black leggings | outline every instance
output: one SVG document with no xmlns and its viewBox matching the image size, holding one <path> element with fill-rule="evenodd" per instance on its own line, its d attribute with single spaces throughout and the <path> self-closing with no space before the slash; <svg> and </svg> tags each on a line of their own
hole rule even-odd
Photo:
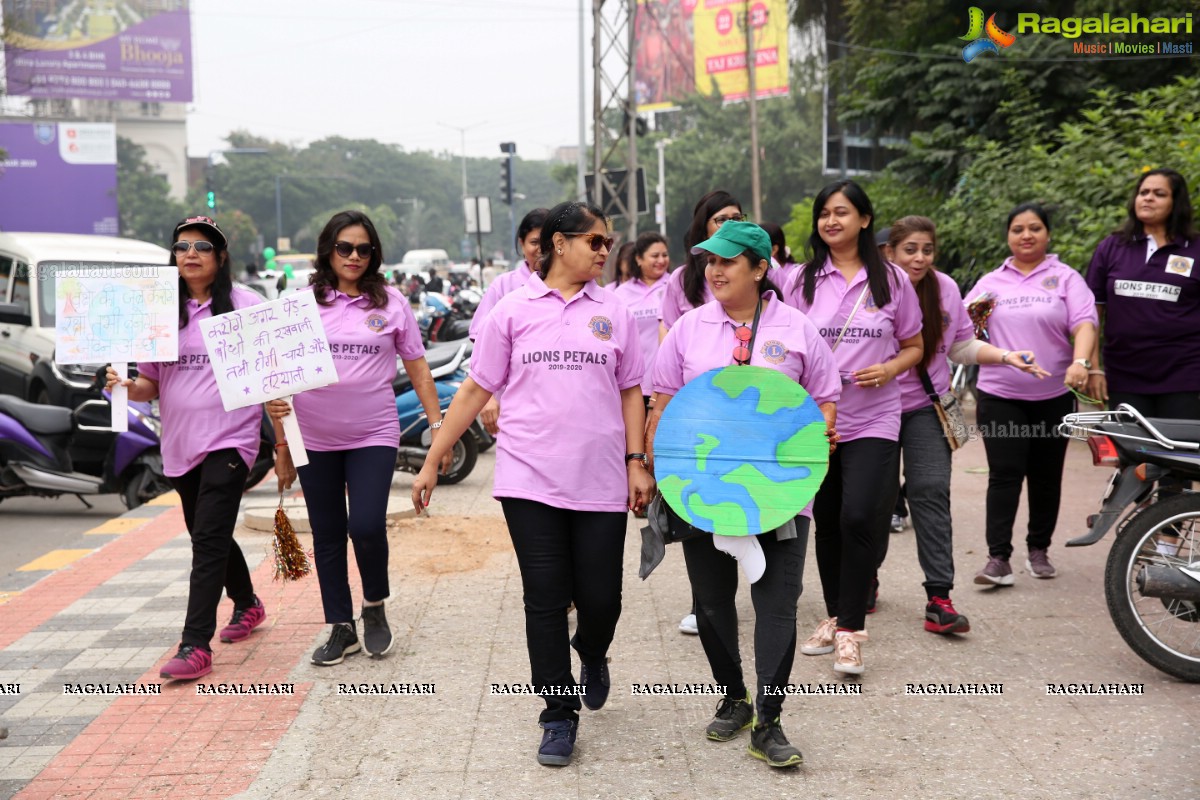
<svg viewBox="0 0 1200 800">
<path fill-rule="evenodd" d="M 1060 507 L 1062 478 L 1068 440 L 1056 433 L 1062 417 L 1075 409 L 1074 399 L 1070 393 L 1044 400 L 1013 400 L 978 391 L 977 420 L 983 439 L 989 470 L 986 504 L 986 537 L 989 555 L 1009 559 L 1013 553 L 1012 538 L 1023 483 L 1027 484 L 1029 515 L 1026 541 L 1028 549 L 1046 549 L 1050 546 Z"/>
<path fill-rule="evenodd" d="M 570 647 L 574 647 L 584 662 L 603 662 L 612 641 L 622 608 L 622 566 L 627 516 L 625 512 L 600 512 L 563 509 L 526 499 L 499 497 L 521 572 L 528 650 L 534 687 L 575 687 Z M 576 694 L 546 694 L 540 721 L 577 720 L 581 702 Z M 573 600 L 576 607 L 577 621 L 575 637 L 569 637 L 568 608 Z"/>
<path fill-rule="evenodd" d="M 757 680 L 755 707 L 760 722 L 772 721 L 780 715 L 784 697 L 780 688 L 789 683 L 796 645 L 796 607 L 802 588 L 802 580 L 809 525 L 807 517 L 796 517 L 797 538 L 778 541 L 773 532 L 756 537 L 764 553 L 766 568 L 762 577 L 750 586 L 755 616 L 754 655 Z M 735 600 L 739 579 L 738 561 L 715 548 L 711 535 L 687 539 L 682 545 L 693 595 L 700 639 L 716 682 L 726 687 L 727 697 L 744 699 L 746 692 L 738 643 L 738 620 Z M 765 695 L 764 686 L 777 689 L 772 695 Z"/>
<path fill-rule="evenodd" d="M 837 618 L 839 627 L 854 630 L 864 630 L 867 603 L 878 565 L 883 561 L 888 541 L 890 520 L 895 504 L 899 481 L 899 443 L 895 441 L 871 437 L 840 443 L 830 458 L 829 470 L 814 500 L 815 548 L 827 614 Z"/>
</svg>

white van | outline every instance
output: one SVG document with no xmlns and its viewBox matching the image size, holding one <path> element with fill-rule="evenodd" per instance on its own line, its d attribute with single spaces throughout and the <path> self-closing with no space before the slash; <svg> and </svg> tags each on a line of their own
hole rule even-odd
<svg viewBox="0 0 1200 800">
<path fill-rule="evenodd" d="M 0 336 L 0 392 L 32 401 L 74 408 L 82 401 L 96 396 L 90 388 L 100 365 L 59 365 L 54 363 L 55 331 L 55 275 L 59 270 L 82 267 L 167 266 L 171 254 L 165 248 L 137 240 L 103 236 L 51 233 L 0 233 L 0 305 Z"/>
<path fill-rule="evenodd" d="M 414 249 L 406 252 L 399 266 L 400 271 L 411 274 L 420 271 L 425 271 L 431 268 L 436 268 L 444 272 L 451 266 L 451 261 L 447 252 L 443 249 Z"/>
</svg>

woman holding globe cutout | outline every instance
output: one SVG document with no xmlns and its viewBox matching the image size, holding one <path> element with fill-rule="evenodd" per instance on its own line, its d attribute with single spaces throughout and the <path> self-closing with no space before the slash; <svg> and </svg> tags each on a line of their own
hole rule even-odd
<svg viewBox="0 0 1200 800">
<path fill-rule="evenodd" d="M 805 508 L 792 524 L 751 537 L 701 535 L 685 540 L 682 545 L 696 609 L 700 639 L 717 683 L 726 686 L 727 692 L 705 732 L 709 740 L 729 741 L 756 720 L 748 751 L 774 767 L 790 767 L 802 763 L 802 753 L 788 742 L 779 722 L 784 692 L 779 689 L 788 683 L 796 647 L 796 607 L 801 591 L 810 509 Z M 654 371 L 654 386 L 658 399 L 648 424 L 647 445 L 651 448 L 665 409 L 685 384 L 713 369 L 739 364 L 773 369 L 800 383 L 819 406 L 830 448 L 836 443 L 836 405 L 841 389 L 833 356 L 817 329 L 803 314 L 783 303 L 780 291 L 767 276 L 772 246 L 768 234 L 752 222 L 728 221 L 691 251 L 706 258 L 705 276 L 715 300 L 681 316 L 661 343 Z M 738 646 L 736 599 L 738 563 L 727 556 L 739 541 L 761 550 L 761 576 L 752 582 L 751 595 L 755 611 L 756 694 L 752 696 L 744 681 Z M 671 512 L 673 525 L 682 521 Z"/>
</svg>

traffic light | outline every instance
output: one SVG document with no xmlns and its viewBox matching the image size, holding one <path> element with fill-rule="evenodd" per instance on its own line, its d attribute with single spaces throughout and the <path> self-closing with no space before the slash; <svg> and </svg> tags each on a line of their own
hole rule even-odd
<svg viewBox="0 0 1200 800">
<path fill-rule="evenodd" d="M 513 205 L 513 180 L 512 169 L 513 163 L 511 154 L 502 158 L 501 163 L 500 195 L 502 202 L 509 205 Z"/>
<path fill-rule="evenodd" d="M 216 195 L 214 191 L 207 191 L 207 207 L 210 209 L 215 211 L 216 207 Z"/>
</svg>

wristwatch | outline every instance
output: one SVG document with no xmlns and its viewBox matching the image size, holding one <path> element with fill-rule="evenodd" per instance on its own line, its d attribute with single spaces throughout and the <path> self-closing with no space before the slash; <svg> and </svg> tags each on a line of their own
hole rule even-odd
<svg viewBox="0 0 1200 800">
<path fill-rule="evenodd" d="M 437 422 L 431 423 L 429 427 L 435 430 L 440 429 L 443 425 L 443 420 L 438 420 Z"/>
<path fill-rule="evenodd" d="M 1093 365 L 1089 359 L 1085 358 L 1081 358 L 1079 359 L 1075 359 L 1073 363 L 1081 365 L 1088 370 L 1092 369 Z"/>
<path fill-rule="evenodd" d="M 646 453 L 631 453 L 625 455 L 625 461 L 627 464 L 632 461 L 640 461 L 644 467 L 648 466 L 648 459 Z"/>
</svg>

